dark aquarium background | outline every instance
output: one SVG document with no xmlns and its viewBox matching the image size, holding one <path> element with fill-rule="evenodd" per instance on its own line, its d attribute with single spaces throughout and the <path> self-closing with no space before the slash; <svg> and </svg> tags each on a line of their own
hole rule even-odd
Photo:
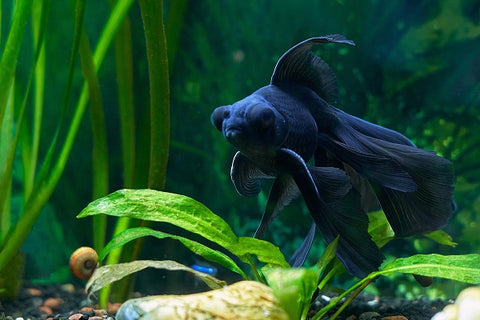
<svg viewBox="0 0 480 320">
<path fill-rule="evenodd" d="M 268 1 L 164 0 L 170 79 L 170 145 L 165 190 L 190 196 L 204 204 L 227 221 L 238 235 L 251 236 L 259 222 L 269 190 L 267 185 L 259 198 L 244 198 L 237 194 L 229 178 L 230 163 L 235 150 L 210 123 L 210 115 L 215 107 L 233 103 L 268 83 L 277 59 L 291 46 L 310 37 L 338 33 L 354 41 L 356 46 L 317 46 L 318 53 L 336 72 L 340 94 L 338 107 L 349 113 L 405 134 L 419 147 L 432 150 L 453 162 L 455 169 L 455 199 L 458 209 L 445 230 L 458 245 L 454 248 L 438 244 L 425 236 L 391 241 L 384 251 L 389 257 L 435 252 L 445 254 L 480 253 L 480 1 L 471 0 L 443 1 L 378 0 Z M 145 39 L 139 4 L 134 2 L 128 14 L 130 28 L 119 30 L 131 43 L 131 57 L 119 57 L 115 45 L 111 45 L 97 74 L 103 108 L 108 149 L 108 193 L 126 187 L 145 187 L 149 160 L 138 155 L 148 151 L 150 141 L 148 131 L 149 84 Z M 64 171 L 54 191 L 22 247 L 26 261 L 24 279 L 35 282 L 60 283 L 74 281 L 68 269 L 68 258 L 72 251 L 81 245 L 92 245 L 92 220 L 74 218 L 94 197 L 92 116 L 87 106 Z M 46 157 L 60 119 L 74 35 L 74 6 L 68 1 L 52 1 L 49 7 L 45 38 L 45 76 L 42 120 L 39 137 L 37 174 Z M 268 231 L 266 238 L 280 247 L 288 258 L 307 233 L 311 220 L 303 201 L 299 199 L 283 210 Z M 123 160 L 119 106 L 119 83 L 117 59 L 131 67 L 131 81 L 136 158 L 133 177 L 126 178 Z M 383 294 L 445 296 L 455 296 L 463 285 L 450 281 L 436 281 L 431 288 L 422 289 L 409 277 L 400 275 L 392 279 L 380 279 L 372 289 Z M 87 1 L 83 26 L 91 49 L 95 49 L 112 7 L 108 1 Z M 28 23 L 22 44 L 16 70 L 15 105 L 19 105 L 26 89 L 33 59 L 32 24 Z M 196 263 L 196 258 L 173 241 L 145 239 L 141 258 L 174 259 L 187 264 Z M 140 290 L 153 293 L 175 292 L 184 280 L 182 275 L 147 271 L 137 277 Z M 23 204 L 24 164 L 22 148 L 18 148 L 14 161 L 10 204 L 13 220 L 17 220 Z M 64 123 L 70 122 L 84 82 L 79 58 L 75 64 L 71 96 L 65 110 Z M 2 1 L 1 6 L 1 27 L 0 50 L 5 50 L 14 1 Z M 33 87 L 26 109 L 25 127 L 34 128 L 33 106 L 36 92 Z M 318 235 L 306 264 L 315 263 L 325 246 Z M 60 125 L 59 141 L 66 138 L 67 125 Z M 109 236 L 115 220 L 109 217 Z M 338 278 L 339 286 L 350 278 Z"/>
</svg>

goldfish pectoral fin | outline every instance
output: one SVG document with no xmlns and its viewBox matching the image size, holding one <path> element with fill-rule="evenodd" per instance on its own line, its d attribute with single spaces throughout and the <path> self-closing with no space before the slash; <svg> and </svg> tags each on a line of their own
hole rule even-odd
<svg viewBox="0 0 480 320">
<path fill-rule="evenodd" d="M 408 173 L 401 167 L 399 163 L 384 155 L 364 151 L 360 141 L 352 146 L 332 138 L 325 134 L 318 134 L 319 143 L 332 154 L 341 161 L 346 163 L 359 173 L 367 178 L 372 180 L 385 187 L 404 192 L 412 192 L 417 190 L 417 184 Z"/>
<path fill-rule="evenodd" d="M 261 222 L 258 227 L 254 235 L 255 238 L 262 238 L 264 233 L 274 217 L 278 214 L 283 207 L 289 204 L 291 200 L 298 196 L 299 192 L 297 187 L 295 183 L 291 177 L 287 175 L 280 175 L 274 182 L 272 186 L 266 206 L 265 211 L 262 217 Z"/>
<path fill-rule="evenodd" d="M 303 265 L 310 250 L 315 236 L 316 225 L 313 223 L 308 233 L 304 239 L 302 243 L 296 250 L 289 260 L 289 264 L 293 267 L 300 267 Z"/>
<path fill-rule="evenodd" d="M 239 152 L 237 152 L 234 157 L 232 161 L 230 176 L 233 183 L 238 193 L 244 196 L 256 196 L 260 192 L 261 188 L 259 179 L 264 178 L 273 178 L 263 173 L 253 162 L 252 163 L 249 159 Z"/>
<path fill-rule="evenodd" d="M 311 49 L 314 44 L 329 43 L 340 43 L 354 45 L 353 41 L 347 39 L 341 35 L 335 34 L 322 37 L 314 37 L 301 42 L 291 48 L 281 56 L 276 65 L 271 80 L 271 84 L 276 85 L 280 85 L 283 83 L 294 83 L 308 87 L 319 95 L 323 99 L 330 103 L 334 103 L 337 98 L 338 92 L 335 75 L 328 65 L 319 57 L 314 54 Z"/>
</svg>

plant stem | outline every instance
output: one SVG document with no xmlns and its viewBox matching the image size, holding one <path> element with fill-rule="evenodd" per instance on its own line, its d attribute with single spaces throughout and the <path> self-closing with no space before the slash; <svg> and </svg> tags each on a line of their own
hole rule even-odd
<svg viewBox="0 0 480 320">
<path fill-rule="evenodd" d="M 5 47 L 0 63 L 0 124 L 2 123 L 10 91 L 14 81 L 18 56 L 24 33 L 31 9 L 34 0 L 20 0 L 16 2 L 15 12 L 14 11 L 12 24 Z"/>
<path fill-rule="evenodd" d="M 372 282 L 375 280 L 373 279 L 369 279 L 363 283 L 356 291 L 349 296 L 349 297 L 335 313 L 330 318 L 330 320 L 334 320 L 337 316 L 341 314 L 346 307 L 350 304 L 352 300 Z"/>
<path fill-rule="evenodd" d="M 153 0 L 139 0 L 142 18 L 144 26 L 149 69 L 150 97 L 150 153 L 149 176 L 148 184 L 149 188 L 160 190 L 164 187 L 166 176 L 166 172 L 168 157 L 170 129 L 169 100 L 169 81 L 167 51 L 165 29 L 163 22 L 163 1 Z"/>
</svg>

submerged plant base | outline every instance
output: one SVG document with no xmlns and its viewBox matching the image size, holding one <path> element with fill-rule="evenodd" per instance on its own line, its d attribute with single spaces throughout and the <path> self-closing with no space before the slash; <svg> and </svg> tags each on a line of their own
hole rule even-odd
<svg viewBox="0 0 480 320">
<path fill-rule="evenodd" d="M 92 309 L 82 309 L 86 307 L 91 307 L 96 308 L 96 306 L 88 303 L 87 297 L 83 287 L 74 287 L 70 285 L 34 285 L 26 283 L 21 289 L 18 299 L 14 300 L 6 300 L 2 299 L 0 303 L 0 317 L 4 316 L 21 317 L 34 320 L 39 319 L 68 319 L 71 315 L 80 313 L 84 315 L 82 319 L 87 320 L 95 315 Z M 370 312 L 374 312 L 379 315 L 378 320 L 390 316 L 402 316 L 410 320 L 430 320 L 433 315 L 442 310 L 445 305 L 454 301 L 438 300 L 431 301 L 424 298 L 414 300 L 410 300 L 387 297 L 376 297 L 369 294 L 361 293 L 346 309 L 336 320 L 353 319 L 359 319 L 361 315 Z M 53 310 L 49 313 L 42 312 L 42 307 L 48 298 L 61 298 L 63 302 L 58 305 L 58 309 Z M 321 294 L 314 305 L 311 314 L 315 311 L 319 309 L 327 303 Z M 110 320 L 114 320 L 115 316 L 112 312 L 109 316 Z M 334 296 L 327 293 L 325 296 Z"/>
</svg>

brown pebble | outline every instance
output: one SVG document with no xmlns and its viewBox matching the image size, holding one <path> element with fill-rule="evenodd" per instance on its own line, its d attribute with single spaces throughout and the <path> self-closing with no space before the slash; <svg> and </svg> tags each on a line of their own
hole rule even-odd
<svg viewBox="0 0 480 320">
<path fill-rule="evenodd" d="M 80 320 L 84 315 L 81 313 L 76 313 L 71 315 L 70 315 L 68 319 L 69 320 Z"/>
<path fill-rule="evenodd" d="M 27 288 L 26 290 L 29 295 L 34 296 L 40 296 L 42 295 L 42 291 L 38 289 L 34 288 Z"/>
<path fill-rule="evenodd" d="M 110 303 L 108 304 L 107 313 L 110 315 L 115 315 L 121 306 L 123 304 L 119 303 Z"/>
<path fill-rule="evenodd" d="M 90 307 L 84 307 L 80 309 L 80 312 L 89 314 L 90 315 L 94 315 L 95 313 L 94 308 Z"/>
<path fill-rule="evenodd" d="M 107 315 L 108 314 L 106 310 L 102 309 L 96 309 L 94 310 L 95 316 L 99 316 L 102 317 Z"/>
<path fill-rule="evenodd" d="M 101 320 L 104 318 L 101 316 L 93 316 L 89 317 L 89 320 Z"/>
<path fill-rule="evenodd" d="M 407 320 L 409 319 L 402 315 L 398 315 L 396 316 L 392 316 L 382 317 L 381 320 Z"/>
<path fill-rule="evenodd" d="M 43 305 L 39 307 L 39 311 L 43 314 L 52 314 L 53 312 L 51 308 L 47 306 Z"/>
<path fill-rule="evenodd" d="M 43 305 L 50 308 L 55 311 L 59 309 L 61 304 L 65 303 L 64 302 L 63 299 L 59 298 L 49 298 L 47 299 L 46 299 Z"/>
</svg>

